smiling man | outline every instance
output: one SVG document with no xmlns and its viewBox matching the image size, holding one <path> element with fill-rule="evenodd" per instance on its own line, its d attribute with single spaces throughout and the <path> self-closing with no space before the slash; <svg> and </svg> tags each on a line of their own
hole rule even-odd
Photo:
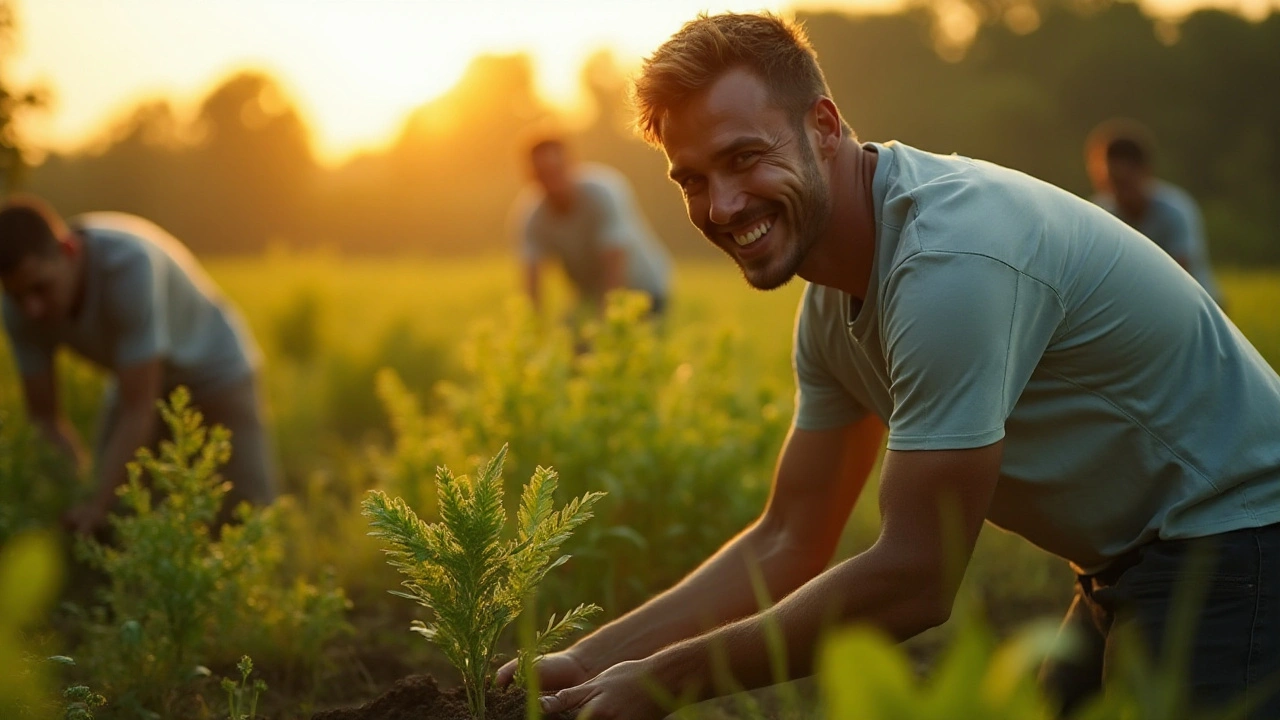
<svg viewBox="0 0 1280 720">
<path fill-rule="evenodd" d="M 112 374 L 103 409 L 94 459 L 95 490 L 91 499 L 66 511 L 63 522 L 73 531 L 90 534 L 101 528 L 115 501 L 115 489 L 127 479 L 126 466 L 140 447 L 151 446 L 161 435 L 157 403 L 178 385 L 186 385 L 207 424 L 222 424 L 232 432 L 233 454 L 221 473 L 234 484 L 225 511 L 241 500 L 264 504 L 276 497 L 271 460 L 255 378 L 260 352 L 241 319 L 183 245 L 166 232 L 141 218 L 120 213 L 90 213 L 65 222 L 45 202 L 31 197 L 12 199 L 0 209 L 0 279 L 4 286 L 3 317 L 22 382 L 29 417 L 46 438 L 80 465 L 85 460 L 80 439 L 59 408 L 54 371 L 55 352 L 64 345 Z"/>
<path fill-rule="evenodd" d="M 827 621 L 868 623 L 904 639 L 947 620 L 965 564 L 986 521 L 1011 531 L 1070 562 L 1080 579 L 1066 623 L 1087 638 L 1087 652 L 1044 673 L 1048 689 L 1068 708 L 1102 686 L 1105 654 L 1121 626 L 1136 628 L 1154 650 L 1161 645 L 1170 604 L 1193 548 L 1208 547 L 1214 559 L 1191 655 L 1191 696 L 1209 706 L 1259 694 L 1280 660 L 1280 378 L 1191 278 L 1161 250 L 1101 208 L 1023 174 L 966 157 L 936 155 L 897 143 L 860 143 L 843 121 L 808 42 L 796 25 L 773 16 L 727 14 L 693 20 L 648 58 L 635 86 L 640 128 L 666 154 L 693 223 L 738 265 L 751 286 L 768 290 L 799 276 L 809 282 L 796 322 L 794 363 L 799 395 L 794 422 L 779 459 L 772 494 L 760 518 L 674 587 L 540 664 L 548 709 L 581 708 L 594 719 L 661 717 L 649 687 L 701 699 L 715 692 L 713 657 L 718 657 L 745 688 L 772 683 L 765 631 L 771 622 L 782 630 L 791 674 L 808 674 Z M 868 550 L 828 568 L 839 536 L 880 451 L 886 448 L 880 473 L 881 535 Z M 755 567 L 778 604 L 759 613 L 751 587 Z M 1272 697 L 1257 717 L 1280 717 L 1280 701 Z"/>
</svg>

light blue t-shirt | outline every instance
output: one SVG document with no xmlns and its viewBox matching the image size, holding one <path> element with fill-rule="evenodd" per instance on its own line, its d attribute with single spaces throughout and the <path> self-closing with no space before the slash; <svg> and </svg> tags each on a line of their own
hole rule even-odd
<svg viewBox="0 0 1280 720">
<path fill-rule="evenodd" d="M 660 299 L 668 295 L 671 267 L 670 256 L 645 219 L 625 178 L 617 171 L 604 165 L 585 163 L 578 168 L 576 179 L 577 201 L 567 214 L 555 211 L 540 192 L 529 190 L 516 204 L 515 221 L 524 260 L 537 261 L 550 256 L 560 260 L 570 281 L 583 293 L 589 296 L 597 295 L 604 277 L 601 261 L 603 249 L 620 248 L 626 255 L 626 287 L 646 292 Z"/>
<path fill-rule="evenodd" d="M 1141 218 L 1130 218 L 1121 213 L 1112 194 L 1095 195 L 1094 201 L 1129 224 L 1175 258 L 1180 258 L 1188 271 L 1218 303 L 1222 304 L 1222 297 L 1213 275 L 1201 215 L 1195 201 L 1182 189 L 1163 181 L 1154 181 L 1146 211 Z"/>
<path fill-rule="evenodd" d="M 195 394 L 223 387 L 252 375 L 260 363 L 260 353 L 243 321 L 185 247 L 159 227 L 139 217 L 120 213 L 91 213 L 70 221 L 84 239 L 85 281 L 83 301 L 76 316 L 56 325 L 29 321 L 6 295 L 3 302 L 4 320 L 19 369 L 25 375 L 49 371 L 55 350 L 62 344 L 110 372 L 156 358 L 163 360 L 165 389 L 186 385 Z"/>
<path fill-rule="evenodd" d="M 1202 289 L 1166 253 L 1100 207 L 1021 173 L 964 157 L 934 155 L 897 143 L 881 145 L 873 186 L 877 230 L 874 265 L 864 305 L 837 289 L 810 284 L 801 303 L 796 330 L 797 428 L 822 429 L 845 425 L 871 411 L 887 423 L 892 450 L 967 449 L 1004 441 L 1003 463 L 987 519 L 1090 571 L 1150 540 L 1194 537 L 1280 522 L 1280 378 Z"/>
</svg>

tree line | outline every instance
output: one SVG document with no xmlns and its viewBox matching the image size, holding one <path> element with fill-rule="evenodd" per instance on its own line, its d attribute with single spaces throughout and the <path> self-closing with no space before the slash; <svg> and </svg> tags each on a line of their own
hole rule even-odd
<svg viewBox="0 0 1280 720">
<path fill-rule="evenodd" d="M 862 140 L 899 140 L 930 150 L 982 158 L 1022 170 L 1085 196 L 1089 191 L 1083 165 L 1083 138 L 1096 123 L 1116 115 L 1146 122 L 1159 142 L 1158 171 L 1202 201 L 1214 261 L 1223 264 L 1280 264 L 1280 13 L 1255 22 L 1221 10 L 1199 10 L 1175 24 L 1148 16 L 1134 3 L 1103 0 L 939 0 L 887 15 L 799 14 L 813 40 L 838 105 Z M 265 73 L 244 72 L 228 78 L 204 98 L 193 120 L 183 120 L 165 98 L 143 102 L 105 131 L 98 141 L 72 154 L 53 154 L 21 176 L 23 186 L 50 199 L 64 213 L 108 208 L 140 213 L 164 225 L 200 253 L 253 253 L 279 242 L 294 248 L 324 246 L 354 253 L 484 254 L 510 250 L 507 210 L 525 177 L 519 146 L 520 129 L 554 112 L 535 91 L 530 59 L 520 55 L 477 57 L 455 87 L 406 116 L 394 142 L 331 168 L 316 163 L 306 122 L 277 82 Z M 666 182 L 664 158 L 638 141 L 629 126 L 625 75 L 604 52 L 588 61 L 580 76 L 598 112 L 575 139 L 580 156 L 613 164 L 629 175 L 658 232 L 678 254 L 710 252 L 686 220 L 677 192 Z M 6 138 L 4 104 L 0 101 L 0 140 Z M 955 16 L 969 23 L 956 40 Z"/>
</svg>

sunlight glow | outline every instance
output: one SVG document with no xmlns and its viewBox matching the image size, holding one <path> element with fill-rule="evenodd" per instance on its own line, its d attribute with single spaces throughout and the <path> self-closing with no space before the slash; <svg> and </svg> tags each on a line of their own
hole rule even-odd
<svg viewBox="0 0 1280 720">
<path fill-rule="evenodd" d="M 168 97 L 186 114 L 212 87 L 237 69 L 260 68 L 275 77 L 307 120 L 321 161 L 334 164 L 359 151 L 386 143 L 395 135 L 408 112 L 451 88 L 477 53 L 526 53 L 533 58 L 538 92 L 570 113 L 583 111 L 579 73 L 584 60 L 600 48 L 610 48 L 622 68 L 630 68 L 698 11 L 785 9 L 795 3 L 769 3 L 758 0 L 648 0 L 644 3 L 609 0 L 217 0 L 16 0 L 19 47 L 6 63 L 7 79 L 19 85 L 42 84 L 52 89 L 53 107 L 30 120 L 22 130 L 39 147 L 65 151 L 85 144 L 142 98 Z M 883 11 L 896 7 L 901 0 L 799 0 L 807 8 Z M 1157 0 L 1165 3 L 1224 2 L 1269 8 L 1280 0 Z"/>
</svg>

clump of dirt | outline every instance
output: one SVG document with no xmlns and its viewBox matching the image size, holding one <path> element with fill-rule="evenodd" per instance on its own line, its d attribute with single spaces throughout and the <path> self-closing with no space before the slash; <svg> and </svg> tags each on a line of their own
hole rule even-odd
<svg viewBox="0 0 1280 720">
<path fill-rule="evenodd" d="M 381 696 L 358 707 L 323 711 L 312 716 L 311 720 L 472 720 L 468 707 L 465 691 L 461 686 L 443 691 L 431 675 L 412 675 L 399 680 Z M 526 716 L 524 689 L 513 686 L 502 690 L 490 690 L 486 698 L 486 720 L 524 720 Z M 572 715 L 559 714 L 546 716 L 547 720 L 570 720 Z"/>
</svg>

